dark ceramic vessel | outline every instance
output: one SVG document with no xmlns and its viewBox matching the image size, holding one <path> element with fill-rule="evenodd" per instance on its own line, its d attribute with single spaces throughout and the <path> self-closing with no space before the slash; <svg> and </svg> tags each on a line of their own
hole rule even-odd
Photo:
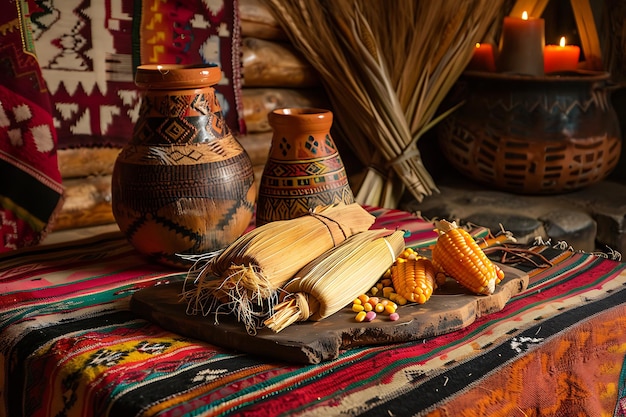
<svg viewBox="0 0 626 417">
<path fill-rule="evenodd" d="M 250 158 L 226 125 L 213 87 L 221 77 L 220 68 L 213 66 L 148 65 L 139 67 L 134 81 L 143 91 L 141 108 L 132 139 L 122 150 L 115 163 L 112 182 L 112 199 L 113 213 L 117 223 L 130 242 L 138 251 L 166 264 L 184 266 L 188 264 L 178 254 L 195 255 L 218 250 L 230 244 L 245 231 L 252 218 L 256 196 L 253 171 Z"/>
<path fill-rule="evenodd" d="M 504 190 L 526 194 L 541 194 L 573 191 L 605 179 L 617 165 L 621 149 L 621 140 L 618 120 L 610 100 L 611 86 L 608 72 L 580 72 L 538 77 L 474 72 L 464 73 L 459 83 L 465 104 L 443 122 L 438 132 L 441 148 L 452 165 L 467 176 L 480 182 Z"/>
</svg>

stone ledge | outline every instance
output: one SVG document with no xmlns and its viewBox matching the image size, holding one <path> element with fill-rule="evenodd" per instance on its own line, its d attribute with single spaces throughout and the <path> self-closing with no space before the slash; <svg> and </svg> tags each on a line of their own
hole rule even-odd
<svg viewBox="0 0 626 417">
<path fill-rule="evenodd" d="M 412 199 L 405 199 L 401 204 L 400 209 L 420 214 L 425 218 L 444 218 L 467 222 L 486 227 L 496 232 L 502 228 L 511 232 L 521 243 L 531 243 L 537 236 L 554 243 L 565 242 L 575 250 L 588 251 L 600 250 L 604 252 L 614 250 L 626 256 L 626 185 L 613 181 L 604 181 L 574 192 L 552 195 L 521 195 L 496 190 L 481 186 L 457 174 L 450 174 L 436 181 L 441 193 L 427 197 L 420 203 Z"/>
</svg>

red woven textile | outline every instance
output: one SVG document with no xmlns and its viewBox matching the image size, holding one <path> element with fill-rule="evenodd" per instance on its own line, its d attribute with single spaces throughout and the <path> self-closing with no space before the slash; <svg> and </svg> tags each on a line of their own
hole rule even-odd
<svg viewBox="0 0 626 417">
<path fill-rule="evenodd" d="M 0 15 L 0 91 L 0 253 L 36 244 L 46 235 L 50 222 L 60 207 L 63 192 L 57 160 L 57 137 L 52 118 L 48 91 L 44 82 L 30 37 L 31 33 L 26 15 L 28 11 L 20 1 L 10 2 Z"/>
</svg>

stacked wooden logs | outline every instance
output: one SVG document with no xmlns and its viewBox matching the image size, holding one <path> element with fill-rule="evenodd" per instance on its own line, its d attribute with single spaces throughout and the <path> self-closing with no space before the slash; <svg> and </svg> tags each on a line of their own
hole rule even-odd
<svg viewBox="0 0 626 417">
<path fill-rule="evenodd" d="M 294 49 L 269 11 L 260 0 L 239 0 L 242 41 L 242 68 L 243 78 L 242 99 L 243 117 L 246 127 L 245 134 L 237 134 L 237 138 L 248 153 L 254 166 L 258 185 L 270 147 L 272 132 L 267 120 L 267 114 L 276 108 L 289 107 L 327 107 L 327 100 L 315 71 Z M 91 148 L 59 149 L 59 164 L 66 193 L 64 205 L 53 226 L 53 231 L 114 223 L 111 205 L 111 176 L 115 160 L 120 148 Z"/>
<path fill-rule="evenodd" d="M 317 74 L 288 41 L 276 21 L 261 0 L 239 0 L 242 37 L 242 63 L 243 79 L 242 98 L 243 116 L 247 130 L 246 134 L 238 138 L 252 159 L 258 184 L 268 155 L 272 134 L 266 114 L 277 108 L 288 107 L 324 107 L 328 105 L 326 97 Z"/>
</svg>

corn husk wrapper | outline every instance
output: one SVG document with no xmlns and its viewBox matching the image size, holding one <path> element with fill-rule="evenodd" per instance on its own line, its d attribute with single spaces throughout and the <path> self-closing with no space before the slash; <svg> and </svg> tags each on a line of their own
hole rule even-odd
<svg viewBox="0 0 626 417">
<path fill-rule="evenodd" d="M 265 325 L 277 333 L 297 321 L 319 321 L 336 313 L 357 297 L 371 289 L 405 248 L 404 232 L 380 229 L 366 231 L 353 236 L 340 245 L 330 250 L 307 265 L 291 280 L 283 288 L 288 293 L 283 302 L 277 305 L 272 316 L 265 321 Z"/>
<path fill-rule="evenodd" d="M 243 235 L 221 252 L 212 257 L 201 266 L 196 265 L 190 269 L 185 286 L 184 296 L 188 301 L 187 313 L 208 315 L 212 312 L 234 314 L 245 326 L 248 332 L 252 334 L 261 326 L 263 321 L 271 312 L 283 285 L 308 263 L 328 250 L 342 243 L 352 235 L 368 230 L 376 218 L 356 203 L 319 207 L 301 217 L 289 220 L 271 222 L 258 227 Z M 193 288 L 188 284 L 193 281 Z"/>
</svg>

